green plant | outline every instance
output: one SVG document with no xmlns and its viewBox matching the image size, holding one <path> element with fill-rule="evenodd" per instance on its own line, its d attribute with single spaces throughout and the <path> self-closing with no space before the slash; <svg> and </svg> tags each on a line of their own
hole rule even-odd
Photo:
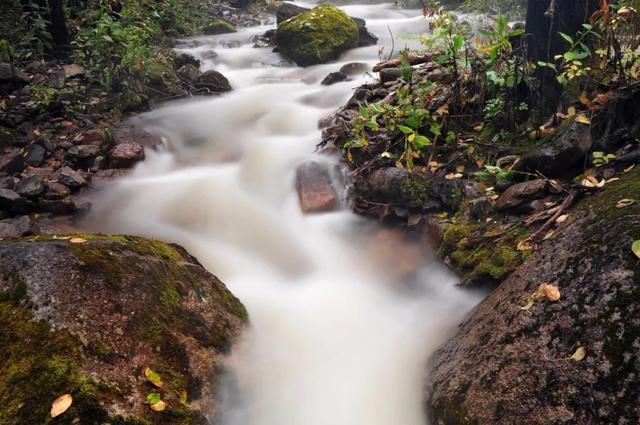
<svg viewBox="0 0 640 425">
<path fill-rule="evenodd" d="M 594 151 L 592 154 L 592 164 L 597 167 L 599 166 L 608 164 L 611 160 L 615 158 L 615 154 L 605 154 L 604 152 L 598 151 Z"/>
<path fill-rule="evenodd" d="M 21 19 L 24 24 L 22 29 L 23 33 L 20 41 L 19 41 L 17 50 L 20 54 L 21 59 L 27 60 L 36 57 L 43 59 L 46 52 L 52 50 L 52 42 L 51 35 L 47 27 L 49 23 L 43 16 L 46 16 L 47 10 L 36 3 L 30 2 L 27 7 L 25 12 L 22 14 Z"/>
</svg>

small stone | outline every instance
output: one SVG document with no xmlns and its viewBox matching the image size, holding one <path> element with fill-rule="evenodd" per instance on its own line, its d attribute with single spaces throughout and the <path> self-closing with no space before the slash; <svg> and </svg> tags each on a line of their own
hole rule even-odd
<svg viewBox="0 0 640 425">
<path fill-rule="evenodd" d="M 20 195 L 29 198 L 38 196 L 44 192 L 45 188 L 45 179 L 43 175 L 35 174 L 25 178 L 15 185 L 15 192 Z"/>
<path fill-rule="evenodd" d="M 65 83 L 65 73 L 63 69 L 52 69 L 49 73 L 48 82 L 49 86 L 59 89 L 64 87 Z"/>
<path fill-rule="evenodd" d="M 186 65 L 192 65 L 199 69 L 201 64 L 199 60 L 193 56 L 189 54 L 185 53 L 177 53 L 174 60 L 174 65 L 175 69 L 179 69 Z"/>
<path fill-rule="evenodd" d="M 34 60 L 25 66 L 24 70 L 29 73 L 33 74 L 42 72 L 45 70 L 45 66 L 43 62 L 42 61 Z"/>
<path fill-rule="evenodd" d="M 232 88 L 228 80 L 224 75 L 217 71 L 213 70 L 210 70 L 203 73 L 197 80 L 194 86 L 199 89 L 206 89 L 214 93 L 218 93 L 222 92 L 231 91 Z"/>
<path fill-rule="evenodd" d="M 93 145 L 78 145 L 72 147 L 67 150 L 67 155 L 74 159 L 85 159 L 97 156 L 100 152 L 99 146 Z"/>
<path fill-rule="evenodd" d="M 85 76 L 86 72 L 85 68 L 77 64 L 69 64 L 71 65 L 67 65 L 63 66 L 63 67 L 65 78 L 70 78 L 81 77 Z"/>
<path fill-rule="evenodd" d="M 63 184 L 55 182 L 47 182 L 47 189 L 44 195 L 44 198 L 50 200 L 55 200 L 62 199 L 70 195 L 72 191 L 68 187 Z"/>
<path fill-rule="evenodd" d="M 539 195 L 543 194 L 547 186 L 547 181 L 543 179 L 537 179 L 526 182 L 515 184 L 510 187 L 503 193 L 499 197 L 496 201 L 496 209 L 501 211 L 519 207 L 527 201 L 532 199 Z"/>
<path fill-rule="evenodd" d="M 192 64 L 187 64 L 178 69 L 177 73 L 179 77 L 187 82 L 192 84 L 196 82 L 202 75 L 202 73 L 199 68 Z"/>
<path fill-rule="evenodd" d="M 1 157 L 0 158 L 0 172 L 4 172 L 11 175 L 18 173 L 24 169 L 25 165 L 25 159 L 20 150 L 15 150 Z"/>
<path fill-rule="evenodd" d="M 401 72 L 399 68 L 385 68 L 379 71 L 380 81 L 383 83 L 389 82 L 397 80 L 401 77 Z"/>
<path fill-rule="evenodd" d="M 116 145 L 109 153 L 109 158 L 113 167 L 126 168 L 132 166 L 137 162 L 145 159 L 144 147 L 140 144 L 136 142 L 126 142 Z"/>
<path fill-rule="evenodd" d="M 58 181 L 63 184 L 71 188 L 75 188 L 83 186 L 86 184 L 86 179 L 76 171 L 67 166 L 66 166 L 58 170 Z"/>
<path fill-rule="evenodd" d="M 18 202 L 22 199 L 20 195 L 14 191 L 10 189 L 6 189 L 2 188 L 0 191 L 0 208 L 7 209 L 11 207 L 14 203 Z"/>
<path fill-rule="evenodd" d="M 25 161 L 27 165 L 35 167 L 39 167 L 45 161 L 47 152 L 45 148 L 38 144 L 30 144 L 26 149 L 26 156 Z"/>
</svg>

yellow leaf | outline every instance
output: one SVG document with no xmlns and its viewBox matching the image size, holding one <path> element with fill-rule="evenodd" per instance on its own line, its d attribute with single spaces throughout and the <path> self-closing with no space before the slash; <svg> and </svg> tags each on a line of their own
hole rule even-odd
<svg viewBox="0 0 640 425">
<path fill-rule="evenodd" d="M 591 124 L 591 122 L 589 118 L 582 114 L 581 114 L 577 116 L 576 119 L 577 122 L 582 124 L 589 125 Z"/>
<path fill-rule="evenodd" d="M 568 217 L 568 214 L 562 214 L 564 215 L 560 215 L 556 220 L 556 223 L 560 224 L 566 221 Z"/>
<path fill-rule="evenodd" d="M 624 198 L 619 200 L 616 205 L 617 208 L 622 208 L 627 207 L 633 205 L 636 201 L 633 199 L 628 198 Z"/>
<path fill-rule="evenodd" d="M 182 389 L 180 393 L 180 395 L 179 399 L 180 403 L 186 406 L 188 406 L 188 394 L 186 389 Z"/>
<path fill-rule="evenodd" d="M 151 406 L 149 407 L 154 411 L 160 412 L 165 410 L 166 406 L 166 403 L 163 401 L 161 400 L 154 404 L 149 405 Z"/>
<path fill-rule="evenodd" d="M 69 242 L 76 244 L 82 244 L 87 242 L 87 240 L 82 238 L 76 237 L 77 238 L 73 238 L 69 239 Z"/>
<path fill-rule="evenodd" d="M 160 375 L 152 370 L 148 367 L 147 367 L 144 372 L 145 376 L 148 380 L 150 382 L 154 385 L 159 388 L 163 388 L 164 384 Z"/>
<path fill-rule="evenodd" d="M 579 346 L 571 356 L 569 359 L 578 362 L 582 360 L 586 357 L 587 352 L 585 347 Z"/>
<path fill-rule="evenodd" d="M 530 241 L 526 239 L 521 241 L 517 244 L 517 250 L 520 251 L 526 251 L 534 249 Z"/>
<path fill-rule="evenodd" d="M 53 401 L 50 414 L 52 418 L 56 417 L 67 411 L 72 404 L 73 400 L 72 396 L 69 394 L 64 394 Z"/>
<path fill-rule="evenodd" d="M 637 241 L 634 241 L 631 248 L 634 254 L 639 258 L 640 258 L 640 240 L 635 240 Z"/>
<path fill-rule="evenodd" d="M 543 238 L 543 240 L 546 240 L 552 238 L 555 234 L 555 230 L 552 229 L 548 231 Z"/>
</svg>

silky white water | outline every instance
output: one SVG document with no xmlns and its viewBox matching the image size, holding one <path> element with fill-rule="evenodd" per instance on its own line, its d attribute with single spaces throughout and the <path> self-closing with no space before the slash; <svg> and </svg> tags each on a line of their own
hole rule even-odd
<svg viewBox="0 0 640 425">
<path fill-rule="evenodd" d="M 375 224 L 353 215 L 348 209 L 326 214 L 302 215 L 294 186 L 295 166 L 310 159 L 337 163 L 337 159 L 313 153 L 320 138 L 317 121 L 348 101 L 354 88 L 371 77 L 364 75 L 330 86 L 320 86 L 322 78 L 350 61 L 376 63 L 381 45 L 387 55 L 391 47 L 388 26 L 395 37 L 396 50 L 415 41 L 402 35 L 421 32 L 426 24 L 419 11 L 399 10 L 389 4 L 344 7 L 348 14 L 366 19 L 369 29 L 381 38 L 378 46 L 351 50 L 339 62 L 302 69 L 288 64 L 269 49 L 253 49 L 250 39 L 270 26 L 243 29 L 234 34 L 186 40 L 182 50 L 202 59 L 204 69 L 216 69 L 227 76 L 235 90 L 223 96 L 177 102 L 135 118 L 135 123 L 166 138 L 167 151 L 149 154 L 131 175 L 97 194 L 90 222 L 100 230 L 151 236 L 182 244 L 227 285 L 249 310 L 250 326 L 233 350 L 229 383 L 221 392 L 221 414 L 224 425 L 420 425 L 425 423 L 422 403 L 427 357 L 448 337 L 477 298 L 454 287 L 456 278 L 434 260 L 427 257 L 410 279 L 401 279 L 397 269 L 397 252 L 392 262 L 379 245 L 386 243 Z M 218 56 L 208 61 L 212 49 Z"/>
</svg>

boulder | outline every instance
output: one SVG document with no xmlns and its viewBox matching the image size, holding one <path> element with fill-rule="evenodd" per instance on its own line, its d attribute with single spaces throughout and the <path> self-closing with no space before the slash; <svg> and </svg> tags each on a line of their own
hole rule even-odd
<svg viewBox="0 0 640 425">
<path fill-rule="evenodd" d="M 183 80 L 190 84 L 195 84 L 202 75 L 202 73 L 198 67 L 192 64 L 186 64 L 179 68 L 177 72 L 178 76 Z"/>
<path fill-rule="evenodd" d="M 361 47 L 365 46 L 376 45 L 379 39 L 373 34 L 368 31 L 366 27 L 366 21 L 363 19 L 355 17 L 352 17 L 352 20 L 356 23 L 358 30 L 358 46 Z"/>
<path fill-rule="evenodd" d="M 339 71 L 344 74 L 348 76 L 352 76 L 360 74 L 367 72 L 371 68 L 367 64 L 359 62 L 351 62 L 353 63 L 348 63 L 342 66 Z"/>
<path fill-rule="evenodd" d="M 87 74 L 85 68 L 77 64 L 70 64 L 68 65 L 64 65 L 63 68 L 65 76 L 65 78 L 70 79 L 74 78 L 83 77 Z"/>
<path fill-rule="evenodd" d="M 616 209 L 616 201 L 623 198 L 640 199 L 640 171 L 632 170 L 617 181 L 608 183 L 602 192 L 582 200 L 571 212 L 568 220 L 561 225 L 554 238 L 545 241 L 467 317 L 455 336 L 438 351 L 430 361 L 430 372 L 425 403 L 432 423 L 452 425 L 573 424 L 640 424 L 640 365 L 637 348 L 640 344 L 640 288 L 638 259 L 631 249 L 633 242 L 640 239 L 640 203 Z M 559 288 L 560 298 L 556 303 L 544 298 L 536 300 L 529 309 L 521 310 L 526 298 L 537 291 L 541 283 L 549 283 Z"/>
<path fill-rule="evenodd" d="M 39 144 L 33 143 L 26 148 L 26 152 L 25 161 L 27 165 L 34 167 L 38 167 L 42 165 L 46 158 L 47 154 L 47 150 L 43 146 Z"/>
<path fill-rule="evenodd" d="M 306 213 L 330 211 L 336 209 L 338 205 L 338 198 L 336 192 L 331 184 L 330 173 L 326 166 L 315 161 L 310 161 L 298 167 L 296 171 L 296 187 L 298 192 L 301 210 Z"/>
<path fill-rule="evenodd" d="M 279 25 L 285 21 L 310 10 L 310 9 L 287 2 L 283 2 L 283 3 L 279 5 L 276 11 L 277 24 Z"/>
<path fill-rule="evenodd" d="M 247 319 L 246 310 L 216 277 L 207 272 L 197 261 L 180 247 L 153 240 L 123 236 L 78 234 L 62 239 L 43 237 L 33 241 L 9 240 L 0 242 L 0 354 L 0 423 L 33 424 L 50 423 L 51 403 L 65 393 L 74 397 L 70 408 L 55 419 L 55 423 L 114 424 L 166 424 L 203 425 L 208 423 L 206 417 L 216 412 L 214 393 L 233 339 L 238 335 Z M 167 406 L 163 412 L 153 411 L 147 402 L 147 395 L 156 392 Z"/>
<path fill-rule="evenodd" d="M 1 220 L 0 223 L 0 239 L 5 238 L 15 238 L 23 236 L 34 235 L 40 234 L 40 230 L 37 224 L 31 217 L 25 215 L 16 218 Z"/>
<path fill-rule="evenodd" d="M 505 192 L 500 195 L 496 201 L 496 210 L 506 210 L 516 208 L 536 197 L 544 194 L 547 187 L 547 181 L 543 179 L 537 179 L 512 185 Z"/>
<path fill-rule="evenodd" d="M 217 71 L 213 70 L 208 70 L 201 75 L 197 80 L 194 86 L 199 89 L 206 89 L 213 93 L 219 93 L 233 90 L 228 80 L 224 75 Z"/>
<path fill-rule="evenodd" d="M 275 40 L 276 29 L 271 29 L 260 35 L 255 37 L 253 47 L 258 48 L 274 47 L 276 43 Z"/>
<path fill-rule="evenodd" d="M 347 75 L 341 72 L 333 72 L 329 74 L 321 81 L 321 85 L 331 85 L 340 82 L 345 81 L 349 78 L 348 77 Z"/>
<path fill-rule="evenodd" d="M 322 63 L 335 59 L 343 52 L 358 45 L 358 28 L 355 22 L 341 10 L 332 5 L 322 5 L 280 23 L 276 32 L 276 42 L 280 53 L 302 67 Z"/>
<path fill-rule="evenodd" d="M 174 65 L 175 69 L 179 69 L 186 65 L 192 65 L 199 69 L 200 65 L 201 65 L 200 60 L 189 54 L 185 53 L 177 53 L 174 60 Z"/>
<path fill-rule="evenodd" d="M 586 156 L 589 152 L 592 146 L 592 140 L 589 126 L 578 122 L 574 120 L 569 120 L 559 128 L 557 134 L 543 142 L 542 146 L 534 148 L 525 154 L 514 166 L 514 171 L 533 172 L 539 172 L 548 177 L 559 177 L 572 168 L 584 163 Z"/>
<path fill-rule="evenodd" d="M 144 147 L 140 144 L 136 142 L 126 142 L 115 145 L 108 155 L 109 159 L 112 166 L 118 168 L 126 168 L 130 167 L 136 163 L 145 159 Z"/>
<path fill-rule="evenodd" d="M 36 174 L 30 176 L 23 179 L 15 185 L 15 190 L 19 195 L 24 197 L 31 198 L 38 196 L 44 192 L 45 188 L 45 179 L 44 175 Z"/>
<path fill-rule="evenodd" d="M 206 35 L 215 35 L 222 34 L 238 32 L 235 26 L 232 22 L 221 18 L 215 18 L 208 23 L 201 31 Z"/>
</svg>

